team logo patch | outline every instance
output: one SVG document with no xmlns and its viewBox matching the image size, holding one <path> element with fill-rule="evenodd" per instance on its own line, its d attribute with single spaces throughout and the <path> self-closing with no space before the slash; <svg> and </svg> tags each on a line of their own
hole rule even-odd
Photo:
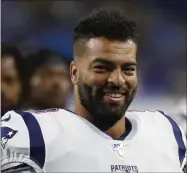
<svg viewBox="0 0 187 173">
<path fill-rule="evenodd" d="M 125 150 L 126 146 L 126 145 L 122 143 L 120 144 L 113 144 L 112 148 L 113 146 L 113 151 L 116 151 L 120 157 L 123 157 L 124 155 Z"/>
<path fill-rule="evenodd" d="M 1 127 L 1 144 L 3 148 L 4 149 L 8 141 L 9 140 L 13 138 L 18 131 L 10 128 L 11 127 Z"/>
<path fill-rule="evenodd" d="M 4 150 L 6 145 L 8 141 L 8 140 L 12 139 L 18 131 L 13 129 L 9 127 L 3 126 L 5 127 L 1 127 L 1 145 L 3 148 Z M 11 119 L 11 115 L 10 114 L 6 114 L 1 118 L 1 122 L 7 122 Z"/>
</svg>

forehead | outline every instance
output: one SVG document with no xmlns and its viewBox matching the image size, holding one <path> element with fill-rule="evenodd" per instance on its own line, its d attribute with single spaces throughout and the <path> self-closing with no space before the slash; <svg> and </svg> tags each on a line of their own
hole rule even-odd
<svg viewBox="0 0 187 173">
<path fill-rule="evenodd" d="M 15 69 L 15 61 L 13 57 L 11 56 L 5 56 L 7 57 L 3 56 L 2 57 L 2 69 L 9 69 L 10 70 Z"/>
<path fill-rule="evenodd" d="M 66 74 L 68 71 L 67 67 L 66 66 L 66 65 L 61 63 L 61 64 L 46 65 L 42 66 L 39 68 L 38 69 L 36 73 L 36 74 L 47 73 L 61 73 Z"/>
<path fill-rule="evenodd" d="M 135 44 L 132 40 L 128 40 L 124 42 L 120 41 L 114 41 L 108 40 L 104 38 L 93 38 L 86 42 L 85 47 L 86 45 L 86 54 L 92 59 L 98 58 L 98 57 L 102 58 L 106 58 L 109 60 L 113 61 L 122 60 L 124 61 L 129 59 L 134 60 L 136 59 L 136 52 L 137 48 L 136 43 Z"/>
<path fill-rule="evenodd" d="M 1 67 L 2 76 L 6 76 L 17 77 L 19 76 L 18 71 L 16 67 L 14 58 L 11 56 L 2 56 Z"/>
</svg>

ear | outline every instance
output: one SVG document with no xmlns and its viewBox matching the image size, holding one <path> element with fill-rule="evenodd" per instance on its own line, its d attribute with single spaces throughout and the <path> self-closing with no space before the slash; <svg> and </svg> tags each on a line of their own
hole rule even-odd
<svg viewBox="0 0 187 173">
<path fill-rule="evenodd" d="M 77 77 L 77 69 L 75 61 L 72 61 L 70 64 L 70 74 L 71 80 L 74 85 L 76 85 L 78 80 Z"/>
</svg>

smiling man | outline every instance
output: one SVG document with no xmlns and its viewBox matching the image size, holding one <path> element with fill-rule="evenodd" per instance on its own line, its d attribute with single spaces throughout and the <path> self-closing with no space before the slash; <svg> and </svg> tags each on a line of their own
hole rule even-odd
<svg viewBox="0 0 187 173">
<path fill-rule="evenodd" d="M 73 46 L 74 60 L 70 66 L 70 74 L 74 89 L 75 107 L 74 112 L 62 109 L 53 109 L 49 110 L 28 112 L 14 111 L 9 112 L 3 116 L 2 135 L 7 144 L 4 144 L 4 153 L 12 153 L 7 151 L 16 152 L 18 156 L 24 156 L 37 163 L 41 168 L 47 172 L 124 172 L 128 173 L 133 172 L 181 172 L 185 164 L 185 155 L 186 149 L 184 139 L 184 135 L 179 127 L 171 118 L 161 111 L 127 111 L 128 108 L 135 95 L 137 88 L 137 64 L 136 60 L 137 48 L 136 27 L 135 23 L 128 20 L 123 13 L 117 10 L 109 10 L 101 9 L 80 20 L 74 30 L 74 42 Z M 7 137 L 9 133 L 7 126 L 17 132 L 14 136 Z M 4 161 L 2 165 L 5 166 L 4 171 L 14 168 Z M 11 154 L 4 154 L 4 157 L 10 157 Z M 14 158 L 10 161 L 14 162 Z"/>
<path fill-rule="evenodd" d="M 75 98 L 79 98 L 75 100 L 75 112 L 89 119 L 95 125 L 102 130 L 106 130 L 111 127 L 119 120 L 124 124 L 125 121 L 121 119 L 125 113 L 133 98 L 136 92 L 137 85 L 136 64 L 136 54 L 137 46 L 134 40 L 134 33 L 129 33 L 128 37 L 120 35 L 117 31 L 114 31 L 113 38 L 116 33 L 116 39 L 99 36 L 88 40 L 75 37 L 74 50 L 75 61 L 71 63 L 71 72 L 72 80 L 74 84 L 75 88 Z M 116 137 L 120 137 L 120 133 L 121 132 L 117 131 Z M 130 24 L 125 27 L 132 27 Z M 81 68 L 82 65 L 85 68 Z M 94 31 L 97 33 L 97 30 Z M 89 38 L 89 34 L 87 37 Z"/>
</svg>

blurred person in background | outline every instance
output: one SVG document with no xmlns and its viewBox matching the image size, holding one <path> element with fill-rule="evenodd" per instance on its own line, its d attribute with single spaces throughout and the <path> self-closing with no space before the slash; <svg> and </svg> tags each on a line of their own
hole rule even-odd
<svg viewBox="0 0 187 173">
<path fill-rule="evenodd" d="M 25 76 L 26 72 L 25 69 L 26 69 L 25 65 L 24 60 L 20 52 L 15 46 L 6 44 L 2 44 L 1 47 L 1 115 L 2 115 L 6 112 L 13 109 L 21 109 L 23 101 L 24 96 L 27 94 L 23 92 L 27 89 L 26 85 Z"/>
<path fill-rule="evenodd" d="M 39 50 L 39 51 L 33 54 L 27 55 L 29 56 L 25 59 L 29 67 L 29 81 L 30 95 L 25 105 L 25 108 L 30 109 L 44 109 L 57 107 L 60 108 L 65 108 L 68 100 L 69 92 L 70 94 L 71 85 L 69 75 L 68 65 L 63 56 L 60 54 L 54 51 L 46 50 Z"/>
</svg>

